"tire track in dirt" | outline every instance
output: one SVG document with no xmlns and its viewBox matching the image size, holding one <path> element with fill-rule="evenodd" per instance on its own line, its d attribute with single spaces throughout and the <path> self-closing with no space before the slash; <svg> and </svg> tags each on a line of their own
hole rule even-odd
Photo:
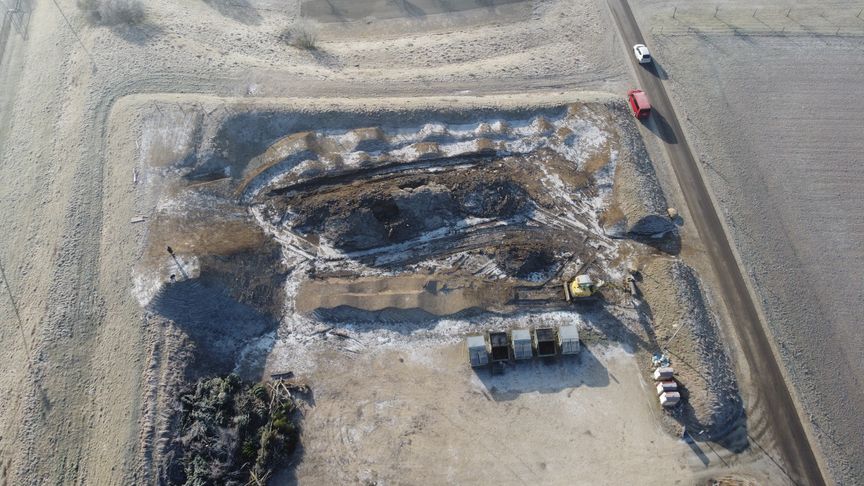
<svg viewBox="0 0 864 486">
<path fill-rule="evenodd" d="M 103 271 L 110 264 L 103 259 L 105 239 L 104 210 L 105 169 L 110 162 L 105 154 L 110 116 L 116 102 L 126 96 L 144 93 L 177 93 L 179 100 L 185 92 L 235 96 L 253 77 L 217 75 L 212 68 L 201 75 L 187 74 L 196 70 L 193 65 L 181 71 L 149 70 L 145 63 L 126 65 L 103 59 L 97 50 L 98 72 L 87 74 L 86 59 L 75 44 L 70 33 L 59 26 L 52 5 L 40 4 L 34 14 L 33 42 L 50 29 L 52 44 L 59 46 L 60 59 L 50 59 L 60 73 L 55 97 L 65 100 L 57 112 L 62 133 L 45 138 L 61 168 L 43 175 L 58 210 L 48 221 L 40 219 L 42 208 L 31 210 L 38 234 L 53 236 L 55 230 L 59 237 L 57 251 L 42 262 L 48 264 L 36 285 L 46 297 L 26 313 L 36 325 L 38 340 L 33 344 L 38 363 L 34 376 L 25 385 L 27 417 L 21 423 L 11 423 L 10 432 L 20 431 L 22 452 L 15 453 L 14 482 L 21 484 L 42 479 L 60 482 L 119 481 L 117 472 L 104 476 L 93 470 L 98 467 L 109 468 L 113 465 L 88 464 L 88 457 L 108 431 L 95 427 L 96 415 L 104 413 L 98 405 L 126 399 L 122 391 L 134 388 L 138 383 L 124 384 L 121 391 L 102 381 L 111 372 L 101 360 L 99 352 L 118 345 L 129 336 L 112 335 L 105 318 L 107 311 L 127 299 L 126 289 L 117 287 Z M 418 82 L 357 83 L 353 81 L 321 82 L 312 83 L 299 79 L 285 81 L 285 73 L 275 71 L 256 73 L 254 79 L 273 83 L 273 94 L 297 96 L 330 96 L 334 93 L 386 97 L 397 95 L 439 94 L 465 90 L 488 92 L 521 92 L 527 89 L 556 89 L 571 86 L 603 86 L 620 76 L 612 63 L 596 71 L 577 76 L 541 74 L 511 77 L 479 86 L 469 81 L 422 84 Z M 137 344 L 127 346 L 140 356 L 129 356 L 130 362 L 147 352 Z M 128 463 L 137 451 L 125 451 L 125 471 L 133 469 Z M 48 93 L 28 102 L 41 102 L 52 99 Z M 129 333 L 145 341 L 140 329 Z M 128 322 L 126 326 L 137 327 L 139 322 Z M 60 145 L 65 141 L 75 142 L 73 146 Z"/>
<path fill-rule="evenodd" d="M 100 97 L 99 85 L 91 91 L 96 107 L 92 110 L 81 110 L 89 115 L 80 126 L 87 127 L 81 138 L 84 145 L 75 171 L 65 212 L 65 227 L 60 245 L 53 259 L 49 301 L 38 327 L 41 331 L 33 354 L 38 356 L 37 379 L 32 382 L 27 407 L 29 416 L 24 425 L 24 442 L 28 444 L 26 456 L 21 459 L 19 480 L 23 483 L 25 477 L 53 477 L 64 483 L 86 481 L 86 467 L 82 466 L 81 459 L 90 442 L 80 440 L 92 426 L 93 416 L 84 412 L 85 406 L 99 383 L 93 379 L 93 362 L 101 357 L 93 353 L 105 313 L 104 288 L 100 288 L 100 279 L 104 176 L 107 121 L 115 101 L 130 94 L 152 91 L 161 91 L 170 87 L 186 86 L 200 90 L 209 87 L 214 93 L 217 81 L 155 72 L 151 77 L 114 84 Z M 76 452 L 55 462 L 52 470 L 37 471 L 47 464 L 40 460 L 48 450 Z M 38 428 L 57 431 L 51 436 L 34 437 L 34 431 Z M 53 371 L 74 369 L 78 373 L 58 373 Z"/>
<path fill-rule="evenodd" d="M 110 115 L 115 103 L 126 96 L 148 94 L 163 96 L 178 95 L 178 102 L 184 94 L 229 96 L 238 79 L 193 76 L 166 72 L 153 72 L 145 76 L 117 81 L 109 78 L 100 85 L 94 86 L 82 104 L 95 104 L 92 110 L 80 110 L 87 115 L 79 124 L 86 129 L 80 137 L 82 146 L 78 164 L 75 168 L 65 212 L 61 243 L 53 258 L 48 303 L 38 326 L 41 336 L 35 344 L 34 354 L 39 356 L 40 363 L 27 394 L 31 397 L 26 406 L 28 416 L 23 425 L 26 454 L 15 461 L 19 479 L 42 476 L 58 478 L 61 482 L 87 481 L 87 467 L 81 463 L 90 442 L 81 440 L 82 435 L 90 435 L 94 417 L 85 413 L 83 404 L 94 401 L 90 397 L 99 386 L 93 375 L 94 362 L 101 358 L 93 353 L 105 313 L 104 289 L 99 286 L 101 259 L 104 175 L 105 165 L 110 162 L 104 159 Z M 295 96 L 318 96 L 349 88 L 341 83 L 322 84 L 292 90 Z M 58 461 L 52 470 L 38 471 L 44 466 L 39 459 L 49 451 L 73 450 L 73 457 Z M 376 92 L 377 96 L 388 97 L 401 93 L 416 94 L 417 89 L 409 88 L 387 92 Z M 57 430 L 52 437 L 36 437 L 36 429 Z M 497 87 L 504 91 L 517 91 L 515 83 L 502 83 Z M 75 369 L 77 373 L 51 373 L 55 370 Z M 98 441 L 99 432 L 95 431 L 90 440 Z M 126 471 L 138 470 L 137 466 L 127 465 Z M 441 87 L 429 87 L 428 92 L 433 93 Z M 548 85 L 550 80 L 543 80 L 536 85 Z"/>
</svg>

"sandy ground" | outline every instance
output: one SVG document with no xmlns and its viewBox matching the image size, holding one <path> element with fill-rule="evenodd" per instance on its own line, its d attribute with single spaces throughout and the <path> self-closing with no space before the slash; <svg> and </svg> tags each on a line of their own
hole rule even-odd
<svg viewBox="0 0 864 486">
<path fill-rule="evenodd" d="M 106 196 L 124 195 L 130 188 L 105 183 L 113 162 L 108 149 L 107 118 L 116 101 L 136 93 L 164 92 L 215 93 L 227 95 L 413 94 L 434 91 L 521 89 L 525 86 L 581 85 L 585 88 L 609 86 L 606 80 L 619 80 L 623 69 L 603 54 L 612 46 L 612 36 L 599 26 L 602 11 L 592 1 L 578 4 L 550 3 L 516 17 L 504 16 L 501 23 L 476 23 L 434 18 L 424 20 L 367 22 L 356 31 L 364 39 L 328 40 L 322 31 L 320 57 L 287 48 L 277 36 L 299 16 L 300 2 L 274 6 L 265 2 L 147 2 L 148 22 L 135 28 L 89 26 L 71 1 L 59 1 L 87 49 L 79 45 L 54 3 L 44 1 L 33 5 L 27 40 L 13 35 L 5 46 L 2 69 L 2 96 L 0 216 L 4 227 L 0 252 L 9 291 L 0 304 L 3 320 L 21 325 L 4 327 L 2 363 L 4 367 L 0 446 L 5 483 L 37 482 L 118 484 L 132 482 L 143 473 L 136 470 L 142 381 L 172 371 L 156 369 L 142 376 L 149 355 L 171 352 L 144 345 L 150 338 L 141 326 L 140 313 L 131 295 L 130 271 L 137 235 L 127 229 L 128 215 L 102 202 Z M 393 39 L 393 22 L 410 32 Z M 561 31 L 581 33 L 565 39 L 557 34 Z M 454 51 L 459 49 L 461 62 L 454 63 Z M 129 136 L 122 129 L 111 137 Z"/>
<path fill-rule="evenodd" d="M 315 406 L 305 413 L 303 461 L 292 474 L 275 478 L 281 481 L 295 479 L 304 484 L 397 484 L 416 476 L 437 484 L 623 484 L 693 484 L 707 479 L 706 464 L 728 464 L 722 476 L 752 477 L 764 485 L 781 483 L 777 469 L 752 460 L 752 453 L 732 458 L 726 450 L 705 444 L 690 444 L 669 435 L 658 427 L 658 411 L 632 355 L 620 347 L 591 346 L 582 350 L 581 356 L 546 363 L 536 360 L 509 366 L 503 375 L 491 375 L 487 368 L 473 370 L 466 364 L 464 345 L 419 345 L 403 351 L 386 347 L 370 353 L 331 352 L 323 356 L 329 366 L 309 374 L 315 385 Z M 644 467 L 651 462 L 663 467 Z"/>
<path fill-rule="evenodd" d="M 856 160 L 864 147 L 860 133 L 864 118 L 848 101 L 864 73 L 861 55 L 863 31 L 846 27 L 839 37 L 835 32 L 813 35 L 818 16 L 809 10 L 790 5 L 802 25 L 812 31 L 777 36 L 762 26 L 737 36 L 720 33 L 690 36 L 684 31 L 653 37 L 652 44 L 671 83 L 672 94 L 714 192 L 722 208 L 741 257 L 762 299 L 763 308 L 787 369 L 837 482 L 853 485 L 863 477 L 862 388 L 858 377 L 864 372 L 861 335 L 857 330 L 862 309 L 861 248 L 864 208 L 860 188 L 864 174 Z M 639 7 L 646 25 L 667 25 L 671 20 L 656 14 L 658 6 L 648 3 Z M 827 18 L 850 18 L 848 4 L 828 10 Z M 712 14 L 682 20 L 705 29 Z"/>
<path fill-rule="evenodd" d="M 442 313 L 451 314 L 465 307 L 494 306 L 503 314 L 429 319 L 446 297 L 453 304 L 457 273 L 498 293 L 515 284 L 514 278 L 481 253 L 460 246 L 460 233 L 475 224 L 426 228 L 418 240 L 445 241 L 444 247 L 381 240 L 385 233 L 369 233 L 369 250 L 344 249 L 326 233 L 315 244 L 280 225 L 291 220 L 278 211 L 271 216 L 251 218 L 249 212 L 257 214 L 281 200 L 273 192 L 284 186 L 314 189 L 336 175 L 356 177 L 355 171 L 388 166 L 399 153 L 397 187 L 411 179 L 413 191 L 428 191 L 422 167 L 449 159 L 411 159 L 418 138 L 434 137 L 437 147 L 465 166 L 471 160 L 455 154 L 473 150 L 476 128 L 507 148 L 511 162 L 493 164 L 474 180 L 493 175 L 509 164 L 542 169 L 553 182 L 560 176 L 569 180 L 585 169 L 595 171 L 579 190 L 528 177 L 519 187 L 530 187 L 551 216 L 534 215 L 545 236 L 564 223 L 570 234 L 586 234 L 600 250 L 579 250 L 578 258 L 598 261 L 591 270 L 619 283 L 624 257 L 618 253 L 654 253 L 647 244 L 636 249 L 602 236 L 597 217 L 613 199 L 612 181 L 628 181 L 656 199 L 648 204 L 653 215 L 667 207 L 651 176 L 633 174 L 649 167 L 633 122 L 607 95 L 582 92 L 528 97 L 512 96 L 458 97 L 457 110 L 449 107 L 453 98 L 393 98 L 375 103 L 368 99 L 260 99 L 253 103 L 200 96 L 180 99 L 161 96 L 129 96 L 115 106 L 109 133 L 118 161 L 111 170 L 112 185 L 132 185 L 133 200 L 121 193 L 105 198 L 120 225 L 142 214 L 148 221 L 134 224 L 139 233 L 145 228 L 141 259 L 134 272 L 136 300 L 148 310 L 147 328 L 173 330 L 186 336 L 200 357 L 188 366 L 165 331 L 152 342 L 145 382 L 151 387 L 142 420 L 142 445 L 158 477 L 165 451 L 162 439 L 171 435 L 165 416 L 174 407 L 171 392 L 183 384 L 165 372 L 188 368 L 191 375 L 234 370 L 256 380 L 261 374 L 262 359 L 267 357 L 267 372 L 293 372 L 312 379 L 325 389 L 342 380 L 342 371 L 326 366 L 335 350 L 369 358 L 377 348 L 416 349 L 461 341 L 462 334 L 491 328 L 560 325 L 580 321 L 572 310 L 541 314 L 514 312 L 513 294 L 500 301 L 485 295 Z M 354 291 L 367 284 L 373 293 L 358 304 L 331 281 L 311 293 L 326 292 L 333 305 L 303 293 L 311 269 L 317 277 L 365 275 L 371 281 L 350 280 Z M 633 310 L 614 318 L 605 310 L 598 313 L 619 341 L 653 352 Z M 726 424 L 727 419 L 715 420 L 708 401 L 696 397 L 696 390 L 707 390 L 698 377 L 682 372 L 694 402 L 707 405 L 684 420 L 698 437 Z M 427 293 L 427 304 L 405 300 L 405 281 L 391 276 L 402 275 L 437 280 L 451 288 L 445 294 Z M 247 259 L 246 249 L 262 246 L 261 238 L 238 237 L 261 224 L 283 248 L 281 258 Z M 265 121 L 273 127 L 278 142 L 251 141 L 240 130 L 209 142 L 208 133 L 224 133 L 238 119 L 254 127 Z M 303 438 L 309 449 L 300 458 L 302 465 L 335 453 L 325 430 L 313 428 Z M 256 291 L 261 278 L 281 266 L 291 270 L 267 286 L 284 289 L 287 299 Z M 519 154 L 539 148 L 563 151 L 559 162 L 539 161 Z M 535 309 L 564 307 L 559 281 L 550 295 L 533 304 Z M 374 190 L 374 184 L 341 181 L 334 189 L 347 194 Z M 646 205 L 620 193 L 616 201 L 630 202 L 623 212 L 639 217 L 646 215 Z M 376 136 L 361 143 L 376 147 L 361 160 L 351 154 L 360 133 Z M 327 313 L 335 322 L 308 315 L 308 311 L 342 304 L 356 307 Z M 242 155 L 226 160 L 210 158 L 212 144 Z M 699 461 L 706 470 L 754 458 Z M 453 217 L 450 202 L 432 206 L 439 218 Z M 292 149 L 312 159 L 279 165 Z M 361 222 L 362 208 L 346 204 L 342 212 Z M 326 331 L 335 327 L 352 336 L 344 343 Z M 134 141 L 121 134 L 126 126 L 141 126 Z M 678 417 L 655 424 L 675 433 Z M 367 250 L 386 256 L 384 263 L 362 258 Z M 498 231 L 524 226 L 504 218 Z M 163 251 L 169 243 L 179 258 L 176 263 Z M 407 395 L 426 391 L 406 385 L 399 389 Z M 287 313 L 266 309 L 284 300 Z M 705 356 L 688 356 L 689 363 L 699 366 Z M 263 314 L 280 314 L 278 326 Z M 372 311 L 385 310 L 379 315 L 357 312 L 357 307 Z M 410 216 L 412 204 L 403 200 L 403 211 Z M 354 130 L 378 122 L 383 128 Z M 570 134 L 562 145 L 556 133 Z M 179 280 L 166 286 L 170 272 Z M 420 267 L 410 263 L 419 251 Z M 507 245 L 521 245 L 515 238 L 508 238 Z M 243 152 L 229 141 L 242 141 Z M 703 374 L 720 377 L 715 368 Z M 554 124 L 571 126 L 562 133 Z M 609 300 L 621 301 L 613 289 Z M 614 154 L 609 160 L 596 153 Z M 429 430 L 437 435 L 440 423 Z M 458 258 L 446 258 L 456 250 Z M 397 438 L 380 439 L 389 444 Z"/>
<path fill-rule="evenodd" d="M 80 46 L 53 2 L 33 4 L 27 39 L 11 36 L 0 64 L 0 221 L 0 258 L 4 271 L 0 318 L 9 323 L 0 333 L 3 395 L 0 399 L 0 463 L 3 484 L 136 484 L 156 481 L 148 465 L 151 444 L 165 439 L 151 436 L 151 424 L 166 420 L 151 405 L 176 391 L 164 385 L 181 379 L 167 363 L 187 358 L 172 330 L 146 318 L 134 293 L 133 268 L 143 253 L 144 226 L 131 221 L 156 200 L 136 196 L 137 176 L 128 149 L 136 144 L 144 115 L 173 103 L 170 114 L 178 124 L 188 123 L 182 104 L 202 95 L 250 100 L 261 97 L 371 97 L 535 92 L 538 101 L 552 91 L 570 88 L 619 92 L 629 83 L 602 2 L 505 2 L 497 7 L 479 7 L 472 1 L 454 2 L 454 11 L 394 11 L 392 4 L 369 1 L 373 14 L 341 24 L 319 12 L 322 2 L 226 1 L 147 2 L 148 22 L 136 27 L 97 27 L 87 24 L 71 0 L 59 4 L 85 46 Z M 546 394 L 526 389 L 521 381 L 490 384 L 454 364 L 461 361 L 459 347 L 450 343 L 424 365 L 404 357 L 410 374 L 400 374 L 390 366 L 397 354 L 387 353 L 360 356 L 381 380 L 411 380 L 414 373 L 429 378 L 395 406 L 404 417 L 430 421 L 443 431 L 456 431 L 466 420 L 500 412 L 515 418 L 524 404 L 552 413 L 567 404 L 572 411 L 591 409 L 591 400 L 620 399 L 624 410 L 646 419 L 631 427 L 601 430 L 576 413 L 562 424 L 573 433 L 615 438 L 638 458 L 645 441 L 665 450 L 685 483 L 700 477 L 718 462 L 663 434 L 652 422 L 632 357 L 615 350 L 604 366 L 624 385 L 593 388 L 585 383 L 597 377 L 560 371 L 572 385 Z M 340 381 L 320 381 L 319 400 L 330 397 L 336 405 L 309 412 L 310 434 L 337 433 L 319 425 L 329 420 L 345 425 L 351 439 L 381 433 L 375 418 L 386 418 L 385 408 L 361 386 L 339 397 Z M 560 453 L 548 461 L 526 444 L 524 463 L 511 453 L 504 482 L 537 478 L 567 483 L 560 465 L 587 456 L 567 456 L 563 435 Z M 320 49 L 312 54 L 284 46 L 278 35 L 303 12 L 319 20 Z M 454 377 L 441 391 L 464 416 L 454 423 L 435 415 L 424 419 L 425 385 L 442 372 Z M 735 460 L 720 453 L 721 474 L 737 474 L 737 461 L 748 463 L 747 475 L 770 483 L 783 481 L 764 457 L 736 456 Z M 188 140 L 170 131 L 159 142 L 165 162 L 181 156 Z M 361 459 L 349 459 L 349 475 L 333 479 L 353 481 L 391 473 L 368 468 Z M 434 434 L 405 455 L 432 453 L 448 442 Z M 346 371 L 345 379 L 360 379 L 361 369 L 339 355 L 332 362 Z M 356 400 L 366 400 L 357 429 L 344 413 Z M 324 473 L 301 465 L 297 475 L 311 483 Z M 626 474 L 639 478 L 645 461 L 628 460 Z M 499 435 L 510 439 L 528 431 L 497 426 Z M 370 451 L 371 457 L 398 457 L 398 448 Z M 635 426 L 641 443 L 616 436 Z M 492 386 L 512 393 L 500 405 Z M 568 402 L 570 393 L 585 392 L 587 401 Z M 310 445 L 309 462 L 324 460 Z M 552 396 L 561 407 L 553 407 L 538 398 Z M 461 474 L 470 474 L 471 462 L 461 462 Z M 379 394 L 392 398 L 393 388 L 381 387 Z M 356 454 L 357 446 L 346 446 L 347 455 Z M 555 435 L 550 421 L 547 437 Z"/>
</svg>

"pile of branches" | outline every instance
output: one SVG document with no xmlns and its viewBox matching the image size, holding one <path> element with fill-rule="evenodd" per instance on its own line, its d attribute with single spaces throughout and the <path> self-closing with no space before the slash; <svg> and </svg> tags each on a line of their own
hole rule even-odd
<svg viewBox="0 0 864 486">
<path fill-rule="evenodd" d="M 169 470 L 179 471 L 181 465 L 183 473 L 169 479 L 169 483 L 199 486 L 222 484 L 230 485 L 265 484 L 275 468 L 285 463 L 296 448 L 298 437 L 297 425 L 294 421 L 296 405 L 289 390 L 293 386 L 280 380 L 267 383 L 244 383 L 235 374 L 198 381 L 194 390 L 181 396 L 180 432 Z"/>
</svg>

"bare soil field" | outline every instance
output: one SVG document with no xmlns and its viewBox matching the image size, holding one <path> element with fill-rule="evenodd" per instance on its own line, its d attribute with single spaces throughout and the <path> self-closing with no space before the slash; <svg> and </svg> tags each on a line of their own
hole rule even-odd
<svg viewBox="0 0 864 486">
<path fill-rule="evenodd" d="M 716 446 L 689 444 L 670 436 L 654 425 L 659 417 L 653 398 L 645 394 L 645 386 L 631 354 L 619 347 L 593 344 L 584 350 L 581 357 L 549 362 L 534 361 L 509 367 L 503 375 L 490 375 L 488 368 L 475 371 L 464 365 L 464 346 L 457 344 L 441 345 L 419 342 L 409 348 L 385 345 L 377 352 L 358 353 L 331 351 L 322 356 L 329 364 L 309 375 L 317 384 L 314 407 L 305 413 L 303 460 L 292 473 L 276 477 L 277 482 L 295 480 L 303 484 L 400 483 L 415 477 L 446 484 L 522 484 L 526 483 L 565 484 L 588 482 L 596 484 L 667 484 L 670 480 L 692 485 L 708 481 L 712 473 L 705 473 L 703 461 L 729 461 L 724 477 L 750 478 L 762 484 L 783 484 L 776 469 L 762 461 L 753 462 L 755 453 L 736 455 Z M 659 461 L 665 468 L 644 468 L 645 463 Z M 607 475 L 615 469 L 614 480 Z"/>
<path fill-rule="evenodd" d="M 728 355 L 733 345 L 718 331 L 709 292 L 689 265 L 681 244 L 695 236 L 665 216 L 667 200 L 654 169 L 663 159 L 644 142 L 620 95 L 627 83 L 618 45 L 602 1 L 453 1 L 148 1 L 135 23 L 101 23 L 69 1 L 29 3 L 27 35 L 9 34 L 0 66 L 0 262 L 3 266 L 2 331 L 0 422 L 1 484 L 182 484 L 176 460 L 183 452 L 177 418 L 181 393 L 199 378 L 232 372 L 253 381 L 287 370 L 310 381 L 315 397 L 302 408 L 302 449 L 277 477 L 278 482 L 422 482 L 435 473 L 440 482 L 570 483 L 575 476 L 615 484 L 619 477 L 650 484 L 720 480 L 783 484 L 788 482 L 768 447 L 749 447 L 748 429 Z M 465 335 L 490 329 L 578 324 L 586 347 L 580 361 L 532 362 L 495 377 L 469 369 L 462 344 Z M 650 354 L 685 322 L 688 328 L 676 343 L 691 406 L 663 414 L 648 380 Z M 581 270 L 607 282 L 601 301 L 572 306 L 561 303 L 561 282 Z M 627 294 L 624 278 L 632 266 L 644 271 L 645 296 Z M 289 42 L 300 27 L 315 33 L 315 48 L 298 48 Z M 646 474 L 645 463 L 658 456 L 668 462 Z M 698 442 L 679 440 L 684 425 Z M 473 455 L 477 436 L 486 453 Z"/>
<path fill-rule="evenodd" d="M 142 482 L 140 441 L 155 440 L 139 424 L 158 420 L 146 405 L 173 391 L 158 385 L 183 371 L 157 365 L 185 352 L 178 345 L 147 346 L 174 332 L 166 327 L 143 327 L 140 306 L 128 289 L 135 288 L 131 275 L 142 235 L 140 226 L 128 226 L 136 211 L 122 212 L 131 195 L 132 172 L 112 173 L 117 146 L 135 145 L 135 135 L 122 126 L 109 129 L 107 120 L 117 101 L 141 93 L 201 93 L 227 96 L 412 95 L 433 92 L 523 90 L 525 86 L 577 85 L 586 90 L 619 81 L 623 70 L 602 53 L 612 45 L 612 36 L 596 26 L 603 14 L 596 4 L 554 4 L 514 16 L 485 8 L 482 22 L 436 17 L 367 22 L 341 40 L 321 31 L 315 53 L 287 46 L 280 34 L 300 20 L 301 2 L 147 2 L 145 21 L 135 25 L 93 25 L 72 1 L 30 3 L 26 39 L 11 30 L 4 48 L 2 77 L 0 218 L 5 228 L 0 246 L 6 296 L 0 304 L 4 322 L 19 324 L 3 330 L 3 394 L 0 418 L 3 479 L 11 485 L 37 481 L 124 484 Z M 163 161 L 178 157 L 176 133 L 164 133 Z M 561 28 L 579 34 L 564 40 L 554 34 Z M 103 206 L 103 198 L 117 196 L 113 203 Z M 580 62 L 564 62 L 567 57 L 580 58 Z M 452 64 L 458 50 L 460 63 Z"/>
<path fill-rule="evenodd" d="M 650 39 L 664 74 L 668 77 L 676 106 L 733 235 L 740 256 L 762 300 L 762 306 L 793 384 L 838 484 L 857 484 L 863 478 L 864 396 L 859 378 L 864 372 L 864 357 L 858 324 L 862 311 L 862 238 L 864 234 L 864 198 L 860 189 L 864 176 L 859 160 L 864 144 L 861 134 L 864 118 L 851 101 L 864 73 L 862 33 L 848 25 L 840 35 L 800 30 L 820 20 L 811 9 L 790 5 L 799 14 L 799 31 L 781 35 L 763 26 L 751 32 L 744 23 L 738 35 L 722 33 L 688 33 L 682 29 Z M 668 24 L 670 20 L 657 14 L 658 5 L 646 3 L 639 7 L 646 26 Z M 825 6 L 821 20 L 849 17 L 849 5 Z M 682 20 L 703 28 L 711 15 L 687 17 Z"/>
<path fill-rule="evenodd" d="M 662 214 L 667 205 L 636 127 L 621 102 L 600 93 L 551 95 L 530 105 L 513 96 L 458 99 L 421 98 L 380 100 L 374 109 L 365 99 L 341 100 L 341 105 L 310 100 L 260 100 L 254 104 L 203 97 L 171 107 L 162 97 L 131 99 L 115 111 L 116 125 L 141 124 L 135 143 L 118 139 L 117 184 L 132 174 L 135 200 L 127 215 L 144 229 L 139 259 L 133 272 L 137 302 L 146 310 L 146 326 L 170 330 L 149 346 L 187 351 L 173 356 L 148 358 L 148 368 L 185 371 L 158 380 L 145 414 L 145 476 L 174 482 L 170 457 L 183 457 L 172 426 L 178 391 L 188 380 L 231 371 L 248 378 L 289 371 L 310 380 L 313 388 L 348 390 L 342 372 L 332 368 L 334 352 L 377 363 L 378 351 L 453 346 L 468 332 L 582 322 L 586 342 L 623 346 L 639 380 L 646 380 L 650 357 L 673 332 L 662 325 L 685 329 L 672 348 L 689 405 L 655 417 L 657 429 L 680 435 L 684 426 L 709 448 L 690 444 L 706 477 L 715 475 L 714 468 L 777 477 L 779 469 L 759 466 L 768 457 L 748 447 L 747 426 L 724 341 L 693 270 L 678 261 L 671 271 L 651 262 L 672 260 L 679 249 L 677 226 Z M 572 307 L 563 301 L 562 282 L 579 270 L 610 283 L 601 301 Z M 322 479 L 302 467 L 304 481 L 363 480 L 389 469 L 379 461 L 352 451 L 363 468 L 347 457 L 348 475 Z M 304 429 L 302 465 L 338 454 L 323 428 Z M 623 293 L 626 268 L 645 266 L 645 302 Z M 431 464 L 414 464 L 393 478 L 429 477 Z M 309 417 L 337 397 L 316 395 Z M 428 433 L 445 435 L 446 423 L 434 423 Z M 465 475 L 470 462 L 451 468 L 456 478 Z M 265 125 L 256 139 L 247 137 L 248 127 Z M 339 427 L 370 428 L 358 418 Z M 161 156 L 169 146 L 178 154 L 170 163 Z M 428 391 L 425 381 L 412 377 L 418 393 Z M 416 392 L 407 383 L 398 389 L 409 397 Z M 226 106 L 206 120 L 199 115 Z M 468 370 L 465 360 L 452 371 Z"/>
</svg>

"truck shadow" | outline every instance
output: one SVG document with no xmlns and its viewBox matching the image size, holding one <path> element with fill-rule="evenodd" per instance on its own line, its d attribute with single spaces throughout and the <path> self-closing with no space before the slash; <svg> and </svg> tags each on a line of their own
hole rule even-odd
<svg viewBox="0 0 864 486">
<path fill-rule="evenodd" d="M 666 143 L 672 145 L 678 144 L 678 140 L 671 126 L 663 115 L 655 109 L 653 109 L 649 118 L 641 121 L 648 129 Z"/>
</svg>

